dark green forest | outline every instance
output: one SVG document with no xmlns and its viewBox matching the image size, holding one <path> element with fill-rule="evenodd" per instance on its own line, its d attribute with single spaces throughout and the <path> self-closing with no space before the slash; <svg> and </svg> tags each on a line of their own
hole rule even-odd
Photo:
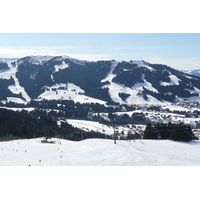
<svg viewBox="0 0 200 200">
<path fill-rule="evenodd" d="M 27 139 L 40 137 L 44 137 L 49 138 L 54 137 L 72 140 L 78 141 L 83 139 L 92 138 L 105 138 L 105 134 L 102 134 L 94 131 L 86 132 L 77 128 L 72 127 L 71 125 L 66 122 L 61 122 L 60 126 L 59 127 L 56 121 L 56 120 L 49 116 L 42 115 L 37 117 L 26 113 L 4 109 L 0 109 L 0 140 L 8 140 L 20 138 L 27 138 Z M 106 136 L 107 138 L 110 136 Z"/>
<path fill-rule="evenodd" d="M 144 139 L 168 139 L 176 141 L 187 141 L 196 140 L 198 139 L 194 134 L 192 131 L 190 126 L 188 125 L 182 124 L 184 123 L 177 124 L 167 123 L 169 124 L 160 123 L 154 124 L 148 123 L 144 132 Z"/>
</svg>

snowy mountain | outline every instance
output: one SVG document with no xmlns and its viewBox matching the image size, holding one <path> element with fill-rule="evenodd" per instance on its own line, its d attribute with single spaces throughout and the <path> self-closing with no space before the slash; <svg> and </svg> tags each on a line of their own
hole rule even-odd
<svg viewBox="0 0 200 200">
<path fill-rule="evenodd" d="M 35 100 L 39 101 L 44 100 L 72 100 L 81 103 L 89 103 L 110 104 L 114 103 L 127 104 L 161 104 L 166 101 L 171 102 L 176 102 L 180 100 L 195 100 L 200 101 L 200 78 L 192 75 L 181 72 L 165 65 L 155 64 L 151 64 L 144 61 L 119 61 L 115 60 L 90 62 L 76 59 L 66 56 L 30 56 L 22 58 L 15 58 L 11 59 L 3 58 L 0 59 L 0 102 L 8 102 L 25 103 Z"/>
<path fill-rule="evenodd" d="M 181 70 L 184 72 L 188 74 L 193 75 L 200 77 L 200 69 L 194 69 L 192 70 Z"/>
</svg>

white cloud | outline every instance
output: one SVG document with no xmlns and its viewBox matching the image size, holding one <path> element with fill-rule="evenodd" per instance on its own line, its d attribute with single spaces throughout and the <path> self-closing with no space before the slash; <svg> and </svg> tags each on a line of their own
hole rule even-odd
<svg viewBox="0 0 200 200">
<path fill-rule="evenodd" d="M 27 47 L 0 47 L 0 57 L 21 57 L 31 55 L 49 54 L 53 54 L 57 52 L 54 50 L 53 52 L 51 48 L 45 48 L 39 47 L 41 48 Z"/>
<path fill-rule="evenodd" d="M 0 47 L 0 54 L 18 54 L 19 52 L 20 51 L 13 48 Z"/>
<path fill-rule="evenodd" d="M 82 53 L 74 53 L 75 51 L 80 52 L 80 49 L 89 49 L 92 47 L 88 46 L 45 46 L 37 47 L 39 46 L 35 47 L 0 47 L 0 57 L 17 58 L 33 55 L 50 55 L 54 56 L 61 55 L 67 55 L 74 58 L 79 59 L 91 61 L 102 60 L 110 59 L 114 59 L 108 54 L 102 54 Z"/>
<path fill-rule="evenodd" d="M 31 47 L 0 47 L 0 57 L 22 57 L 32 55 L 61 55 L 65 54 L 65 55 L 71 52 L 71 51 L 78 50 L 82 48 L 91 48 L 88 46 L 51 46 L 33 46 Z"/>
<path fill-rule="evenodd" d="M 90 61 L 105 60 L 111 60 L 112 58 L 111 59 L 109 54 L 68 54 L 68 56 L 79 59 L 84 60 Z"/>
<path fill-rule="evenodd" d="M 0 47 L 0 57 L 17 58 L 23 57 L 31 55 L 50 55 L 54 56 L 59 55 L 67 55 L 74 58 L 91 61 L 116 59 L 116 60 L 120 59 L 127 60 L 132 60 L 132 58 L 130 59 L 124 59 L 119 57 L 124 57 L 128 57 L 127 56 L 120 54 L 120 56 L 116 53 L 112 54 L 106 53 L 93 53 L 91 52 L 91 48 L 90 46 L 38 46 L 32 47 Z M 139 59 L 143 59 L 148 62 L 156 64 L 164 64 L 176 69 L 182 70 L 185 69 L 200 69 L 200 60 L 197 58 L 172 59 L 162 58 L 164 57 L 162 57 L 151 57 L 147 58 L 141 58 Z M 90 51 L 86 54 L 86 49 Z M 139 57 L 136 55 L 132 56 L 130 57 Z M 84 49 L 85 53 L 81 53 Z"/>
<path fill-rule="evenodd" d="M 161 58 L 162 57 L 155 57 L 151 58 L 147 58 L 149 59 L 145 61 L 156 64 L 162 64 L 167 65 L 175 69 L 183 70 L 190 69 L 200 69 L 200 60 L 197 58 L 192 58 L 178 59 L 174 60 Z"/>
</svg>

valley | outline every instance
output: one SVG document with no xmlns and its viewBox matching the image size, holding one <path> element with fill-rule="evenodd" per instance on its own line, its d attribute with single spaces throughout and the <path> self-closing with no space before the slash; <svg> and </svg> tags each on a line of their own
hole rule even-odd
<svg viewBox="0 0 200 200">
<path fill-rule="evenodd" d="M 80 60 L 66 56 L 29 56 L 21 58 L 0 58 L 0 107 L 30 114 L 37 117 L 42 115 L 54 118 L 58 124 L 63 123 L 68 123 L 75 127 L 78 127 L 84 130 L 96 131 L 109 136 L 117 132 L 118 139 L 126 139 L 128 135 L 135 139 L 142 138 L 147 123 L 181 123 L 190 125 L 194 133 L 199 137 L 200 129 L 200 77 L 192 74 L 176 70 L 168 66 L 161 64 L 152 64 L 142 60 L 138 61 L 130 60 L 131 61 L 113 60 L 91 61 Z"/>
</svg>

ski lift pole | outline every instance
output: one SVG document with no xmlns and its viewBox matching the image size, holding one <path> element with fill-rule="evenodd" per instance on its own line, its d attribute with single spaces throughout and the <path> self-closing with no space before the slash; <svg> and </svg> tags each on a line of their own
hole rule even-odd
<svg viewBox="0 0 200 200">
<path fill-rule="evenodd" d="M 116 144 L 116 137 L 114 133 L 114 144 Z"/>
<path fill-rule="evenodd" d="M 81 129 L 81 138 L 83 141 L 83 133 Z"/>
<path fill-rule="evenodd" d="M 114 134 L 113 137 L 114 141 L 114 144 L 116 144 L 116 133 L 114 128 L 113 126 L 113 130 Z"/>
</svg>

